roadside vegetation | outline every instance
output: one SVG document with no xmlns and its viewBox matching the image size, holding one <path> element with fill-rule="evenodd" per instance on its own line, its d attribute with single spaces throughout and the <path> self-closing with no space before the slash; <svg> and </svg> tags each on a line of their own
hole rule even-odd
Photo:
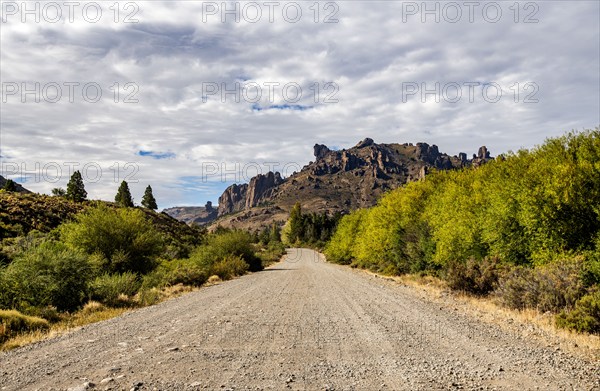
<svg viewBox="0 0 600 391">
<path fill-rule="evenodd" d="M 77 195 L 70 198 L 63 192 L 56 191 L 56 197 L 0 191 L 0 349 L 12 348 L 62 330 L 119 315 L 126 309 L 155 304 L 168 297 L 189 291 L 203 285 L 233 278 L 251 271 L 259 271 L 267 264 L 277 261 L 285 251 L 277 229 L 266 237 L 235 230 L 219 229 L 214 233 L 179 222 L 166 215 L 154 212 L 155 202 L 150 189 L 146 189 L 144 202 L 149 208 L 133 208 L 126 183 L 121 185 L 117 202 L 86 201 L 80 178 L 75 178 L 75 183 L 66 191 Z"/>
<path fill-rule="evenodd" d="M 342 216 L 340 213 L 329 215 L 325 212 L 320 213 L 310 212 L 305 214 L 302 210 L 301 205 L 298 201 L 291 210 L 289 219 L 282 229 L 281 235 L 283 242 L 292 247 L 297 247 L 304 246 L 322 250 L 329 240 Z"/>
<path fill-rule="evenodd" d="M 569 133 L 562 137 L 549 139 L 541 146 L 504 155 L 480 167 L 431 173 L 424 181 L 410 183 L 404 187 L 387 193 L 374 208 L 358 210 L 342 218 L 324 252 L 330 261 L 390 275 L 419 274 L 442 278 L 450 288 L 474 295 L 493 297 L 504 306 L 518 310 L 533 309 L 554 313 L 557 326 L 575 331 L 600 334 L 600 129 Z"/>
</svg>

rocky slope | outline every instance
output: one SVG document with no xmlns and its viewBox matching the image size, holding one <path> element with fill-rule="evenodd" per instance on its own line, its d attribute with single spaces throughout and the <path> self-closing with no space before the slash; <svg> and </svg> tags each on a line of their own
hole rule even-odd
<svg viewBox="0 0 600 391">
<path fill-rule="evenodd" d="M 7 238 L 14 238 L 20 236 L 25 236 L 30 232 L 34 230 L 44 233 L 48 233 L 63 223 L 71 220 L 78 214 L 96 205 L 103 204 L 111 208 L 117 208 L 116 204 L 103 201 L 87 201 L 80 203 L 75 203 L 64 198 L 30 193 L 4 192 L 0 191 L 0 240 Z M 172 244 L 176 247 L 192 247 L 200 243 L 204 231 L 200 228 L 188 226 L 164 213 L 157 213 L 145 208 L 137 208 L 144 213 L 149 221 L 163 237 L 166 243 Z M 4 244 L 0 243 L 0 258 Z"/>
<path fill-rule="evenodd" d="M 440 152 L 437 146 L 425 143 L 385 144 L 377 144 L 371 139 L 367 138 L 350 149 L 337 151 L 320 144 L 314 146 L 315 161 L 303 167 L 301 171 L 285 179 L 276 173 L 255 176 L 248 184 L 234 184 L 227 188 L 219 199 L 218 216 L 217 224 L 242 228 L 256 228 L 274 221 L 286 219 L 288 211 L 299 200 L 305 210 L 319 212 L 346 212 L 362 207 L 369 207 L 375 204 L 381 194 L 409 182 L 423 179 L 431 169 L 444 170 L 480 165 L 491 159 L 490 153 L 484 145 L 470 160 L 464 152 L 455 157 Z"/>
<path fill-rule="evenodd" d="M 205 225 L 213 221 L 217 218 L 218 214 L 217 208 L 213 207 L 210 201 L 203 207 L 174 207 L 165 209 L 161 211 L 176 219 L 184 222 L 188 224 Z"/>
<path fill-rule="evenodd" d="M 15 182 L 16 188 L 16 192 L 23 193 L 31 193 L 30 191 L 19 184 Z M 0 176 L 0 189 L 3 189 L 7 180 L 2 176 Z"/>
</svg>

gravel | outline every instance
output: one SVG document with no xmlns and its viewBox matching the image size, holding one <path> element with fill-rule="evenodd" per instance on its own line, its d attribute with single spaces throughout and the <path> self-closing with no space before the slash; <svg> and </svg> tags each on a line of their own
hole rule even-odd
<svg viewBox="0 0 600 391">
<path fill-rule="evenodd" d="M 264 271 L 205 288 L 159 304 L 127 313 L 114 319 L 86 326 L 65 335 L 0 354 L 0 390 L 349 390 L 600 390 L 600 362 L 573 355 L 493 324 L 487 323 L 454 308 L 427 300 L 416 289 L 345 267 L 326 263 L 322 255 L 308 249 L 291 249 L 283 261 Z"/>
</svg>

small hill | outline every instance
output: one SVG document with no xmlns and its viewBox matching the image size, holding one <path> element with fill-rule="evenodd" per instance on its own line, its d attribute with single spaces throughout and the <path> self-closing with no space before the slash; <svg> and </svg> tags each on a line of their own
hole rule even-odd
<svg viewBox="0 0 600 391">
<path fill-rule="evenodd" d="M 27 193 L 0 192 L 0 240 L 25 235 L 34 230 L 44 233 L 49 232 L 64 222 L 71 220 L 76 215 L 95 205 L 102 203 L 114 208 L 118 208 L 114 203 L 99 201 L 86 201 L 82 203 L 76 203 L 60 197 Z M 145 208 L 140 208 L 146 215 L 148 219 L 163 236 L 167 242 L 179 247 L 189 247 L 200 243 L 205 232 L 201 229 L 190 226 L 171 217 L 165 213 L 157 213 Z"/>
<path fill-rule="evenodd" d="M 15 182 L 16 192 L 23 193 L 30 193 L 32 192 L 25 188 L 21 185 Z M 0 176 L 0 189 L 3 189 L 7 181 L 7 179 L 2 176 Z"/>
</svg>

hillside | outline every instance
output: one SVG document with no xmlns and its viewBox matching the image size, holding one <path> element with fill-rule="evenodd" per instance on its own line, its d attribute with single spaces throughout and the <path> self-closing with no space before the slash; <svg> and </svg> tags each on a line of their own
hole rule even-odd
<svg viewBox="0 0 600 391">
<path fill-rule="evenodd" d="M 333 213 L 338 212 L 346 213 L 361 208 L 373 206 L 384 192 L 397 188 L 409 182 L 420 180 L 432 170 L 447 170 L 479 165 L 491 159 L 489 152 L 485 146 L 481 147 L 476 155 L 469 160 L 464 152 L 455 157 L 440 152 L 437 146 L 424 143 L 384 144 L 377 144 L 371 139 L 367 138 L 351 148 L 337 151 L 318 144 L 314 146 L 315 161 L 309 163 L 298 172 L 285 179 L 277 173 L 270 173 L 252 178 L 248 184 L 234 184 L 227 188 L 219 199 L 218 220 L 214 223 L 225 227 L 256 228 L 266 225 L 273 221 L 285 221 L 291 207 L 299 201 L 305 211 Z"/>
<path fill-rule="evenodd" d="M 30 193 L 12 193 L 0 191 L 0 240 L 26 235 L 34 229 L 46 234 L 64 222 L 71 220 L 75 215 L 99 203 L 105 204 L 113 208 L 117 207 L 114 203 L 99 201 L 86 201 L 82 203 L 75 203 L 64 198 Z M 145 208 L 138 208 L 143 211 L 147 218 L 164 236 L 167 242 L 179 247 L 186 247 L 198 244 L 201 238 L 203 231 L 185 224 L 164 213 L 157 213 Z"/>
<path fill-rule="evenodd" d="M 15 182 L 16 192 L 23 193 L 31 193 L 30 191 L 19 184 Z M 5 185 L 7 181 L 7 179 L 0 175 L 0 189 L 4 188 Z"/>
<path fill-rule="evenodd" d="M 164 209 L 163 212 L 174 218 L 187 224 L 201 225 L 205 225 L 215 220 L 218 212 L 216 208 L 213 208 L 210 201 L 203 207 L 175 207 Z"/>
</svg>

